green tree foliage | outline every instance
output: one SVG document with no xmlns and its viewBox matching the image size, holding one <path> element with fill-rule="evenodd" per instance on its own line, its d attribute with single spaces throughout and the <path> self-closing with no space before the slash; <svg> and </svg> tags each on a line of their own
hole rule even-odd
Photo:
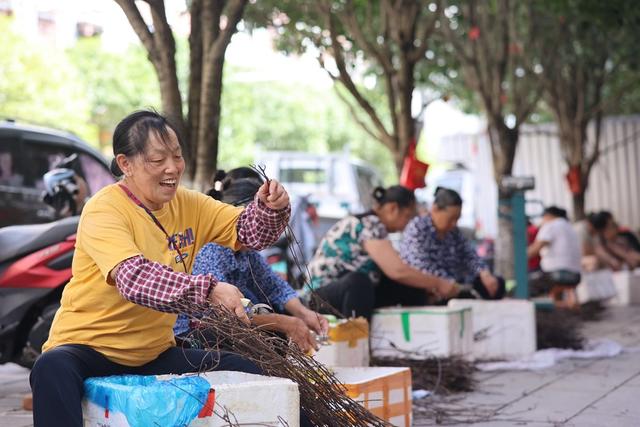
<svg viewBox="0 0 640 427">
<path fill-rule="evenodd" d="M 87 125 L 89 114 L 89 106 L 84 95 L 84 87 L 79 78 L 79 74 L 63 53 L 29 42 L 15 32 L 12 27 L 12 20 L 5 18 L 0 20 L 0 83 L 0 115 L 43 125 L 70 130 L 93 142 L 91 129 Z"/>
<path fill-rule="evenodd" d="M 151 65 L 146 58 L 145 53 L 141 47 L 135 45 L 131 46 L 123 52 L 107 52 L 102 46 L 100 38 L 81 38 L 67 53 L 72 63 L 77 70 L 80 80 L 84 86 L 84 98 L 90 103 L 91 109 L 90 124 L 96 127 L 103 147 L 109 145 L 111 132 L 117 123 L 125 116 L 133 110 L 144 108 L 159 108 L 160 102 L 158 83 Z"/>
</svg>

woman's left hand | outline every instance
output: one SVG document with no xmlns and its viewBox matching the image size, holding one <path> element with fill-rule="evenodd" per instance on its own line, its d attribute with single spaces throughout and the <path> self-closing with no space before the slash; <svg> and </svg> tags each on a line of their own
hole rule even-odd
<svg viewBox="0 0 640 427">
<path fill-rule="evenodd" d="M 282 185 L 278 181 L 271 179 L 270 181 L 263 184 L 258 191 L 258 198 L 268 207 L 273 210 L 281 210 L 286 208 L 290 202 L 288 194 Z"/>
<path fill-rule="evenodd" d="M 313 330 L 316 334 L 321 335 L 327 335 L 329 328 L 328 321 L 325 316 L 311 310 L 306 309 L 298 316 L 306 324 L 309 329 Z"/>
<path fill-rule="evenodd" d="M 480 273 L 480 277 L 483 284 L 490 296 L 495 296 L 498 290 L 499 284 L 497 278 L 490 273 L 486 269 Z"/>
<path fill-rule="evenodd" d="M 310 351 L 318 349 L 318 345 L 311 331 L 301 319 L 291 316 L 284 316 L 284 331 L 287 337 L 295 344 L 299 347 L 302 352 L 309 353 Z"/>
</svg>

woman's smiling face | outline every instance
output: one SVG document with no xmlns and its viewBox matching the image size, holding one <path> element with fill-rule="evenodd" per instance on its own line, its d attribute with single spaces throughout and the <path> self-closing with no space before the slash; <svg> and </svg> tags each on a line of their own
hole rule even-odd
<svg viewBox="0 0 640 427">
<path fill-rule="evenodd" d="M 125 183 L 136 196 L 151 210 L 159 210 L 175 196 L 180 180 L 185 168 L 185 163 L 177 136 L 172 129 L 167 128 L 166 138 L 162 138 L 157 132 L 150 132 L 144 153 L 137 155 L 132 158 L 126 158 L 125 169 Z M 125 156 L 121 154 L 117 156 Z"/>
</svg>

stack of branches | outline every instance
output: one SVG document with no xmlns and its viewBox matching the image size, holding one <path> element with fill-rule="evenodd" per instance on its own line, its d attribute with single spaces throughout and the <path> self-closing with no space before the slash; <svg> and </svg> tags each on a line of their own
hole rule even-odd
<svg viewBox="0 0 640 427">
<path fill-rule="evenodd" d="M 357 402 L 346 395 L 344 386 L 329 369 L 311 357 L 301 352 L 296 346 L 279 336 L 264 332 L 261 328 L 245 325 L 236 315 L 221 307 L 213 307 L 197 314 L 199 327 L 192 332 L 194 338 L 205 345 L 207 351 L 231 351 L 255 363 L 266 375 L 290 379 L 298 384 L 302 408 L 313 425 L 388 426 L 389 424 L 374 415 Z M 192 313 L 193 308 L 185 303 L 183 313 Z"/>
<path fill-rule="evenodd" d="M 457 392 L 466 392 L 473 391 L 476 384 L 473 374 L 475 370 L 473 363 L 466 360 L 459 356 L 452 356 L 442 358 L 434 357 L 430 357 L 423 360 L 403 359 L 386 357 L 372 358 L 371 362 L 372 366 L 391 366 L 410 367 L 412 374 L 412 388 L 429 390 L 434 393 L 445 394 L 449 394 Z"/>
<path fill-rule="evenodd" d="M 582 349 L 584 345 L 584 337 L 582 333 L 582 321 L 576 313 L 567 309 L 557 309 L 548 311 L 544 310 L 536 310 L 537 348 L 539 350 L 547 348 Z"/>
<path fill-rule="evenodd" d="M 602 320 L 605 314 L 606 310 L 606 306 L 600 301 L 590 301 L 581 305 L 580 308 L 577 312 L 577 314 L 581 320 L 586 321 L 597 321 Z"/>
</svg>

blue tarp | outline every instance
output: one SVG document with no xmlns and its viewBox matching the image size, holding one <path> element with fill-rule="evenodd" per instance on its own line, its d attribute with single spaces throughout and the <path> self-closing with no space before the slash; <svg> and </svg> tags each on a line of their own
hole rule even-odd
<svg viewBox="0 0 640 427">
<path fill-rule="evenodd" d="M 131 427 L 140 427 L 157 425 L 171 427 L 186 426 L 197 416 L 207 399 L 210 385 L 204 378 L 197 376 L 192 376 L 160 380 L 153 376 L 124 375 L 118 376 L 88 378 L 84 383 L 85 397 L 91 402 L 107 409 L 112 412 L 119 412 L 123 413 Z"/>
</svg>

